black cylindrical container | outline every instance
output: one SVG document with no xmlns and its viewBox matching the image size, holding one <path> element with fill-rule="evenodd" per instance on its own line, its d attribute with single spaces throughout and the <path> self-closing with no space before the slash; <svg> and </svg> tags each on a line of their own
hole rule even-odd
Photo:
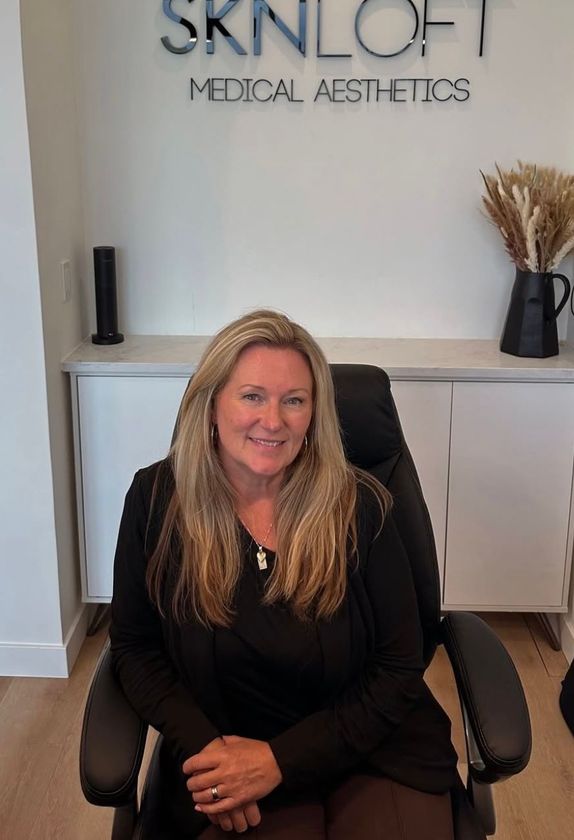
<svg viewBox="0 0 574 840">
<path fill-rule="evenodd" d="M 124 340 L 124 336 L 118 330 L 117 297 L 116 288 L 115 247 L 105 246 L 99 246 L 93 248 L 94 261 L 95 295 L 96 305 L 97 333 L 92 335 L 92 342 L 97 344 L 108 345 L 120 343 Z"/>
</svg>

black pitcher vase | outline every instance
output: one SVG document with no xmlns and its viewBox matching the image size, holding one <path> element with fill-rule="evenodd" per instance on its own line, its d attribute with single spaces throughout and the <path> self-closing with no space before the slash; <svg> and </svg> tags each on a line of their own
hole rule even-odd
<svg viewBox="0 0 574 840">
<path fill-rule="evenodd" d="M 500 344 L 501 351 L 515 356 L 541 358 L 557 355 L 559 351 L 557 325 L 557 318 L 568 300 L 570 293 L 570 283 L 564 275 L 550 272 L 532 272 L 517 269 L 508 310 Z M 555 306 L 554 279 L 560 279 L 564 285 L 564 294 L 558 306 Z"/>
</svg>

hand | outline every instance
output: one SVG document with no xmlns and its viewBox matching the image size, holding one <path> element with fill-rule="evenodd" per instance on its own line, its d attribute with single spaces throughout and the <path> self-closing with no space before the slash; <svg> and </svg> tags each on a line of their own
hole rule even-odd
<svg viewBox="0 0 574 840">
<path fill-rule="evenodd" d="M 207 815 L 212 824 L 218 826 L 224 831 L 228 832 L 233 830 L 238 833 L 243 833 L 250 827 L 254 827 L 260 824 L 261 820 L 260 812 L 256 801 L 248 804 L 243 808 L 239 808 L 216 815 Z M 201 752 L 204 752 L 222 747 L 224 744 L 223 738 L 216 738 L 207 744 Z"/>
<path fill-rule="evenodd" d="M 243 808 L 238 808 L 219 814 L 206 814 L 211 824 L 216 825 L 223 831 L 235 831 L 240 835 L 249 828 L 257 826 L 261 821 L 261 815 L 259 811 L 259 807 L 256 802 L 250 802 Z M 201 752 L 208 752 L 223 746 L 224 742 L 223 738 L 215 738 L 206 745 Z"/>
<path fill-rule="evenodd" d="M 208 747 L 186 761 L 183 766 L 183 773 L 191 776 L 186 785 L 193 795 L 197 810 L 209 816 L 221 814 L 253 803 L 270 793 L 282 780 L 282 775 L 269 744 L 263 741 L 232 736 L 225 736 L 223 746 L 211 742 Z M 214 802 L 210 788 L 216 785 L 222 801 Z"/>
</svg>

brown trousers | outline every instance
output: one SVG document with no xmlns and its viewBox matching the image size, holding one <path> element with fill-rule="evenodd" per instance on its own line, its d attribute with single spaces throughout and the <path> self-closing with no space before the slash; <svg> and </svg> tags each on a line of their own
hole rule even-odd
<svg viewBox="0 0 574 840">
<path fill-rule="evenodd" d="M 436 795 L 419 792 L 386 778 L 358 775 L 346 780 L 323 800 L 311 800 L 266 811 L 262 809 L 262 821 L 259 827 L 248 830 L 244 835 L 263 840 L 453 840 L 450 794 Z M 201 840 L 222 840 L 240 835 L 234 832 L 225 832 L 216 826 L 211 826 L 201 834 Z"/>
</svg>

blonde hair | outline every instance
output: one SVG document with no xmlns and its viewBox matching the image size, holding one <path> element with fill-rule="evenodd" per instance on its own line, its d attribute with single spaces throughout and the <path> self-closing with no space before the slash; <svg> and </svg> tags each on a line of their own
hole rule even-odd
<svg viewBox="0 0 574 840">
<path fill-rule="evenodd" d="M 171 609 L 179 623 L 193 615 L 205 625 L 229 626 L 233 616 L 232 601 L 241 570 L 241 546 L 234 491 L 222 467 L 213 438 L 212 413 L 215 397 L 228 380 L 242 351 L 254 344 L 300 351 L 309 364 L 313 381 L 313 413 L 307 433 L 307 444 L 287 470 L 278 497 L 275 522 L 277 539 L 276 559 L 266 587 L 264 603 L 285 602 L 300 619 L 331 618 L 343 600 L 346 589 L 348 555 L 356 552 L 356 518 L 357 480 L 370 485 L 379 500 L 383 518 L 391 496 L 373 477 L 353 468 L 346 460 L 341 440 L 330 369 L 322 351 L 308 332 L 286 316 L 271 310 L 257 310 L 229 324 L 214 337 L 204 353 L 183 398 L 178 417 L 177 432 L 168 456 L 176 485 L 167 504 L 158 540 L 147 567 L 148 592 L 161 611 L 162 590 L 175 543 L 180 554 Z"/>
</svg>

